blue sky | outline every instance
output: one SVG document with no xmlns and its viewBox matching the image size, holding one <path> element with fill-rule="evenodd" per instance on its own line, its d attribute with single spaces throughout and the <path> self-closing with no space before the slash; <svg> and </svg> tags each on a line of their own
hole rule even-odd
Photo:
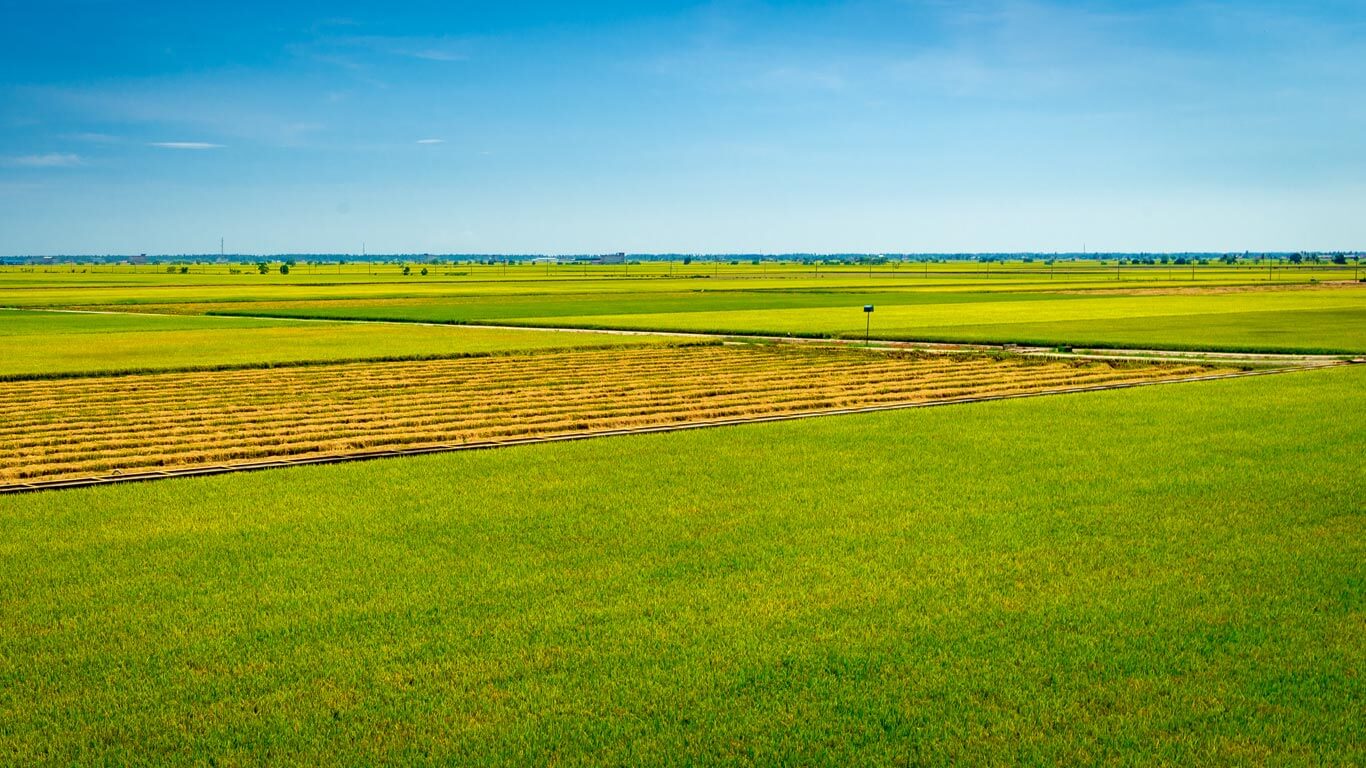
<svg viewBox="0 0 1366 768">
<path fill-rule="evenodd" d="M 237 252 L 370 252 L 821 251 L 1224 250 L 1366 248 L 1366 2 L 1107 2 L 872 0 L 864 2 L 406 3 L 397 11 L 376 3 L 0 2 L 0 253 L 216 252 L 220 235 Z"/>
</svg>

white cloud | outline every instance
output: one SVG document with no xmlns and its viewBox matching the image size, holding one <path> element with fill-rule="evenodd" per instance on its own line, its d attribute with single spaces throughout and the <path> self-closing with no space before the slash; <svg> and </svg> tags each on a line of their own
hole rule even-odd
<svg viewBox="0 0 1366 768">
<path fill-rule="evenodd" d="M 70 153 L 48 153 L 44 154 L 28 155 L 11 157 L 4 160 L 5 165 L 17 167 L 40 168 L 49 168 L 72 167 L 82 165 L 82 160 L 78 155 Z"/>
<path fill-rule="evenodd" d="M 426 138 L 424 139 L 420 139 L 415 143 L 422 145 L 433 145 L 446 143 L 444 139 L 436 138 Z"/>
<path fill-rule="evenodd" d="M 174 142 L 151 142 L 149 146 L 168 149 L 187 150 L 202 150 L 222 148 L 225 146 L 221 144 L 202 142 Z"/>
</svg>

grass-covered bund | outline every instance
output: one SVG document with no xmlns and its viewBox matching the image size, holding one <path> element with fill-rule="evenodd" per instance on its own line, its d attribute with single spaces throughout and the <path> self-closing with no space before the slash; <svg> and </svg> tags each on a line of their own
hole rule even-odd
<svg viewBox="0 0 1366 768">
<path fill-rule="evenodd" d="M 1361 457 L 1366 446 L 1365 368 L 1348 367 L 1268 377 L 670 434 L 0 498 L 0 762 L 209 764 L 438 762 L 472 764 L 1098 764 L 1352 765 L 1366 761 L 1366 503 Z"/>
</svg>

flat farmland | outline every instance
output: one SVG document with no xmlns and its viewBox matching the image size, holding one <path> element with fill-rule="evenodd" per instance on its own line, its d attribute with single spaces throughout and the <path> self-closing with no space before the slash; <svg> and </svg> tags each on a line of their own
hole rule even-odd
<svg viewBox="0 0 1366 768">
<path fill-rule="evenodd" d="M 1360 460 L 1366 441 L 1366 365 L 1291 374 L 479 451 L 0 497 L 0 761 L 7 764 L 686 765 L 1205 765 L 1348 766 L 1366 763 L 1366 644 L 1366 480 Z"/>
<path fill-rule="evenodd" d="M 1251 351 L 1353 353 L 1366 352 L 1366 285 L 1186 289 L 1160 293 L 1142 289 L 1085 291 L 995 290 L 979 284 L 976 290 L 884 289 L 831 285 L 822 290 L 805 288 L 677 292 L 636 295 L 559 293 L 496 297 L 476 296 L 184 305 L 165 309 L 226 315 L 513 325 L 848 338 L 864 336 L 863 305 L 876 305 L 871 334 L 881 339 L 928 341 Z"/>
<path fill-rule="evenodd" d="M 427 276 L 402 275 L 399 265 L 346 266 L 346 271 L 227 275 L 220 271 L 186 275 L 116 270 L 110 273 L 0 271 L 0 306 L 90 308 L 145 312 L 451 324 L 497 324 L 521 327 L 562 327 L 848 338 L 863 336 L 862 305 L 875 304 L 872 335 L 894 340 L 1358 354 L 1366 351 L 1366 286 L 1355 281 L 1356 268 L 1324 266 L 1266 269 L 1204 264 L 1193 269 L 1154 267 L 1102 268 L 1095 264 L 1060 265 L 1055 276 L 1040 264 L 960 264 L 880 265 L 873 269 L 786 264 L 642 265 L 622 267 L 443 265 Z"/>
<path fill-rule="evenodd" d="M 0 764 L 1103 764 L 1362 764 L 1363 488 L 1363 365 L 1263 375 L 1215 355 L 1170 356 L 1160 363 L 974 351 L 916 351 L 808 341 L 688 340 L 649 333 L 661 329 L 861 338 L 868 302 L 874 338 L 1346 352 L 1361 348 L 1362 289 L 1346 285 L 1256 285 L 1260 271 L 1199 266 L 1196 281 L 1163 283 L 1158 269 L 1111 283 L 1094 267 L 1049 279 L 1027 265 L 929 265 L 921 272 L 712 264 L 675 277 L 637 269 L 480 268 L 425 276 L 297 269 L 288 274 L 0 273 L 0 305 L 119 312 L 0 311 L 0 484 L 13 491 L 67 483 L 106 485 L 0 496 Z M 640 328 L 644 336 L 550 328 Z"/>
<path fill-rule="evenodd" d="M 1153 364 L 824 348 L 807 345 L 710 345 L 559 352 L 477 358 L 78 378 L 0 382 L 0 482 L 11 483 L 112 476 L 139 471 L 195 468 L 282 458 L 316 458 L 404 448 L 450 446 L 801 413 L 946 401 L 1189 378 L 1230 370 L 1189 363 Z"/>
<path fill-rule="evenodd" d="M 645 335 L 547 332 L 530 329 L 469 328 L 255 319 L 197 316 L 0 310 L 0 378 L 80 374 L 84 373 L 274 365 L 324 361 L 470 355 L 542 349 L 638 345 L 667 339 Z"/>
<path fill-rule="evenodd" d="M 929 341 L 1088 345 L 1250 351 L 1322 352 L 1366 352 L 1366 286 L 1330 289 L 1154 294 L 1009 294 L 1010 300 L 994 300 L 999 294 L 978 295 L 975 301 L 893 302 L 876 309 L 871 330 L 878 338 Z M 653 313 L 511 318 L 513 324 L 735 333 L 786 334 L 854 338 L 864 335 L 864 319 L 857 296 L 850 296 L 842 306 Z"/>
</svg>

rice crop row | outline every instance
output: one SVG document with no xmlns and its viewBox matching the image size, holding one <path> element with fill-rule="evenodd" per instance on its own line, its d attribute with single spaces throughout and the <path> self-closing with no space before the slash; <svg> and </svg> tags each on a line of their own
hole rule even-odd
<svg viewBox="0 0 1366 768">
<path fill-rule="evenodd" d="M 550 352 L 499 357 L 140 375 L 0 383 L 0 483 L 63 479 L 290 457 L 318 457 L 384 449 L 458 444 L 873 406 L 1187 377 L 1213 370 L 1194 364 L 1145 365 L 785 346 L 725 347 L 720 345 Z"/>
</svg>

